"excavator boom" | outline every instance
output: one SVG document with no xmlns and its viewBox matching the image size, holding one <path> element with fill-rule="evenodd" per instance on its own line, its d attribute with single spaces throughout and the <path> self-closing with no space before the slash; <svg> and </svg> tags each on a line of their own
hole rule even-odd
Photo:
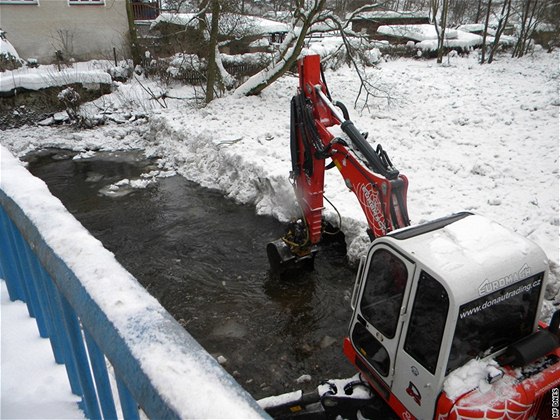
<svg viewBox="0 0 560 420">
<path fill-rule="evenodd" d="M 394 168 L 386 152 L 379 146 L 375 150 L 349 118 L 348 111 L 342 103 L 332 101 L 321 70 L 320 57 L 316 55 L 308 55 L 298 61 L 299 79 L 299 88 L 291 103 L 291 124 L 290 141 L 292 164 L 291 176 L 299 205 L 302 211 L 302 219 L 290 227 L 285 237 L 268 245 L 267 250 L 271 266 L 276 269 L 282 269 L 285 265 L 311 258 L 322 238 L 325 227 L 323 218 L 324 202 L 324 182 L 325 170 L 336 166 L 343 178 L 346 185 L 356 196 L 368 222 L 371 239 L 385 235 L 395 229 L 408 226 L 409 222 L 406 201 L 408 179 Z M 334 136 L 338 125 L 345 136 Z"/>
</svg>

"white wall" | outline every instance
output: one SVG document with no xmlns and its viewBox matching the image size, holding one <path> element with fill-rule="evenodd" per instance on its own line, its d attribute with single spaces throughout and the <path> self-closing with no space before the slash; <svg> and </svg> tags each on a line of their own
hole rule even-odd
<svg viewBox="0 0 560 420">
<path fill-rule="evenodd" d="M 118 59 L 128 56 L 127 40 L 128 34 L 128 24 L 125 0 L 104 0 L 103 4 L 90 3 L 71 5 L 68 0 L 39 0 L 34 3 L 26 1 L 10 4 L 5 0 L 0 0 L 0 28 L 5 31 L 7 37 L 23 59 L 36 58 L 41 63 L 52 63 L 55 59 L 55 50 L 62 50 L 66 58 L 72 57 L 78 60 L 113 57 L 113 47 L 117 49 Z"/>
</svg>

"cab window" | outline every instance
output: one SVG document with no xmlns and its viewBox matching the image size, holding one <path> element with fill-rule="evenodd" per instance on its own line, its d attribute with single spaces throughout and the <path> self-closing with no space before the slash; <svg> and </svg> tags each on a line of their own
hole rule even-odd
<svg viewBox="0 0 560 420">
<path fill-rule="evenodd" d="M 352 340 L 357 347 L 359 351 L 368 361 L 381 375 L 386 377 L 388 375 L 390 366 L 390 358 L 388 352 L 379 341 L 372 336 L 365 326 L 358 322 L 356 323 L 352 333 Z"/>
<path fill-rule="evenodd" d="M 471 359 L 492 353 L 511 344 L 532 333 L 535 320 L 538 314 L 538 306 L 543 277 L 543 272 L 460 306 L 447 372 L 448 373 L 462 365 Z"/>
<path fill-rule="evenodd" d="M 372 257 L 366 282 L 360 305 L 361 312 L 364 318 L 374 327 L 386 337 L 391 338 L 395 336 L 396 331 L 404 294 L 408 277 L 408 272 L 406 266 L 397 256 L 385 249 L 376 250 Z"/>
<path fill-rule="evenodd" d="M 443 286 L 430 275 L 422 271 L 419 281 L 404 347 L 405 351 L 415 359 L 425 368 L 433 374 L 435 373 L 445 327 L 449 306 L 449 300 L 448 295 Z"/>
</svg>

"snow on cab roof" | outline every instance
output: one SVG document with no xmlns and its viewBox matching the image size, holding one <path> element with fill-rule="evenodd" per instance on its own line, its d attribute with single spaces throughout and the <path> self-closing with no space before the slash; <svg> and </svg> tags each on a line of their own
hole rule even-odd
<svg viewBox="0 0 560 420">
<path fill-rule="evenodd" d="M 465 214 L 467 215 L 441 228 L 414 235 L 401 235 L 408 230 L 401 230 L 387 237 L 397 241 L 400 248 L 421 265 L 425 266 L 430 273 L 439 277 L 459 304 L 473 300 L 492 291 L 488 286 L 501 279 L 511 278 L 510 284 L 546 270 L 548 264 L 546 256 L 540 247 L 533 242 L 493 221 L 479 215 Z M 398 239 L 400 235 L 404 239 Z"/>
</svg>

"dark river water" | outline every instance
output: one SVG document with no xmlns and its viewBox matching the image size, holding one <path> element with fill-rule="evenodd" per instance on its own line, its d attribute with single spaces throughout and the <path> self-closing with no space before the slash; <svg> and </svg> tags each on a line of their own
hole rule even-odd
<svg viewBox="0 0 560 420">
<path fill-rule="evenodd" d="M 28 156 L 30 171 L 48 184 L 49 188 L 93 235 L 98 238 L 161 304 L 213 355 L 225 358 L 224 366 L 256 399 L 298 389 L 313 389 L 321 380 L 349 377 L 355 372 L 342 353 L 342 343 L 351 314 L 349 303 L 355 272 L 348 267 L 343 246 L 330 246 L 317 255 L 314 271 L 279 279 L 270 273 L 265 250 L 267 243 L 280 237 L 284 232 L 284 226 L 271 217 L 256 216 L 254 209 L 225 198 L 219 192 L 203 188 L 179 176 L 159 178 L 145 188 L 130 188 L 125 181 L 120 188 L 113 185 L 124 179 L 133 180 L 157 168 L 156 163 L 144 158 L 141 152 L 97 153 L 93 158 L 74 160 L 74 153 L 58 150 L 48 150 Z M 296 381 L 303 374 L 311 375 L 311 382 L 299 385 Z"/>
</svg>

